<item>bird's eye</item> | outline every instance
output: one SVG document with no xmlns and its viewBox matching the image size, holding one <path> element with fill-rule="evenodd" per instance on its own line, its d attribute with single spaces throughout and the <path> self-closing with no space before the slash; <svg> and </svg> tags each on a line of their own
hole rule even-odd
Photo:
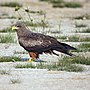
<svg viewBox="0 0 90 90">
<path fill-rule="evenodd" d="M 19 25 L 17 25 L 17 27 L 22 27 Z"/>
</svg>

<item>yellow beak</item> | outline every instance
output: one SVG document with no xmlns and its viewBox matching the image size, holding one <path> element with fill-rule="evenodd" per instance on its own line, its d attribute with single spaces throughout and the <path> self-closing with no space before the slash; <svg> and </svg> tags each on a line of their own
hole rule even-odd
<svg viewBox="0 0 90 90">
<path fill-rule="evenodd" d="M 19 28 L 15 26 L 14 27 L 13 25 L 12 30 L 17 30 Z"/>
</svg>

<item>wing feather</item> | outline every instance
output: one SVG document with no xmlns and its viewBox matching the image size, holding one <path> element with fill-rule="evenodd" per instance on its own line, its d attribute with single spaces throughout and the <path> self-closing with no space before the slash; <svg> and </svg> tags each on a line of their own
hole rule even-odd
<svg viewBox="0 0 90 90">
<path fill-rule="evenodd" d="M 49 46 L 52 46 L 56 44 L 57 42 L 58 41 L 54 38 L 50 36 L 45 35 L 38 33 L 29 33 L 19 39 L 19 41 L 20 45 L 24 47 L 25 48 L 27 48 L 31 50 L 34 49 L 34 50 L 37 49 L 46 49 L 51 47 Z"/>
</svg>

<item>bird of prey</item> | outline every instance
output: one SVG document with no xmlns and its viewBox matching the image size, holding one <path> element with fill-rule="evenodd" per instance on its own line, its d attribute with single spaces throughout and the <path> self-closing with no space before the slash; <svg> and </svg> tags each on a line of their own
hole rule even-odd
<svg viewBox="0 0 90 90">
<path fill-rule="evenodd" d="M 58 54 L 55 53 L 54 50 L 61 52 L 70 56 L 74 56 L 72 55 L 74 54 L 70 53 L 70 50 L 75 50 L 77 49 L 67 44 L 59 42 L 56 38 L 46 35 L 39 33 L 35 33 L 26 28 L 25 24 L 22 22 L 17 22 L 12 28 L 12 30 L 16 30 L 18 38 L 18 39 L 20 46 L 21 46 L 27 51 L 28 51 L 29 54 L 32 59 L 32 60 L 36 60 L 39 59 L 39 54 L 46 53 L 58 55 Z"/>
</svg>

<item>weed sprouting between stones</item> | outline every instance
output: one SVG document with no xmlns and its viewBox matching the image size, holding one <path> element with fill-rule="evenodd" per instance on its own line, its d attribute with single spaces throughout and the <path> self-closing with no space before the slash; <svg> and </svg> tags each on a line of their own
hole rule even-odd
<svg viewBox="0 0 90 90">
<path fill-rule="evenodd" d="M 83 15 L 79 16 L 73 18 L 75 19 L 81 19 L 82 20 L 86 19 L 90 19 L 90 15 L 88 14 L 84 14 L 86 15 Z"/>
<path fill-rule="evenodd" d="M 44 32 L 45 28 L 49 26 L 47 21 L 46 18 L 46 13 L 42 11 L 33 11 L 28 8 L 23 8 L 24 12 L 26 13 L 28 17 L 28 21 L 22 17 L 21 12 L 20 14 L 20 9 L 22 8 L 19 7 L 15 7 L 15 12 L 17 12 L 22 21 L 23 23 L 24 21 L 24 25 L 25 24 L 27 28 L 31 26 L 33 29 L 31 30 L 35 30 L 35 27 L 42 27 L 42 32 L 44 33 L 46 32 Z M 32 16 L 31 18 L 31 14 L 39 14 L 41 17 L 41 14 L 43 18 L 39 19 L 37 23 L 33 18 Z"/>
<path fill-rule="evenodd" d="M 22 82 L 21 81 L 20 77 L 16 75 L 17 76 L 12 76 L 10 79 L 10 83 L 14 84 L 18 84 Z"/>
<path fill-rule="evenodd" d="M 90 33 L 90 28 L 89 28 L 82 30 L 83 31 L 78 30 L 77 29 L 75 33 Z"/>
<path fill-rule="evenodd" d="M 84 68 L 83 67 L 78 65 L 79 64 L 81 64 L 90 65 L 90 58 L 82 56 L 70 57 L 65 57 L 67 56 L 63 57 L 63 58 L 58 60 L 58 62 L 54 63 L 56 62 L 48 64 L 43 62 L 36 64 L 31 63 L 19 64 L 16 65 L 15 68 L 31 68 L 44 69 L 58 71 L 64 71 L 75 72 L 79 72 L 84 70 Z"/>
<path fill-rule="evenodd" d="M 17 68 L 36 68 L 36 66 L 31 63 L 27 63 L 25 64 L 18 64 L 14 67 Z"/>
<path fill-rule="evenodd" d="M 90 43 L 83 43 L 77 46 L 78 50 L 78 52 L 87 52 L 88 51 L 89 53 L 90 49 Z"/>
<path fill-rule="evenodd" d="M 69 39 L 65 41 L 76 42 L 89 42 L 90 41 L 90 37 L 82 37 L 82 38 L 78 36 L 71 36 L 67 38 Z"/>
<path fill-rule="evenodd" d="M 76 22 L 75 27 L 78 28 L 87 27 L 87 25 L 85 24 L 77 24 Z"/>
<path fill-rule="evenodd" d="M 17 2 L 4 2 L 6 3 L 1 3 L 0 6 L 9 7 L 14 7 L 19 6 L 17 7 L 22 7 L 22 5 Z"/>
<path fill-rule="evenodd" d="M 61 8 L 65 7 L 70 8 L 79 8 L 83 6 L 81 3 L 77 2 L 67 2 L 63 0 L 39 0 L 41 1 L 45 1 L 51 3 L 54 8 L 58 8 L 56 7 Z"/>
<path fill-rule="evenodd" d="M 14 43 L 15 42 L 14 37 L 10 34 L 6 34 L 8 35 L 0 35 L 0 43 Z"/>
<path fill-rule="evenodd" d="M 16 31 L 11 29 L 13 28 L 9 27 L 1 30 L 0 29 L 0 33 L 5 33 L 10 32 L 14 32 Z"/>
<path fill-rule="evenodd" d="M 10 75 L 10 73 L 11 71 L 5 68 L 1 68 L 0 70 L 0 74 L 3 75 Z"/>
<path fill-rule="evenodd" d="M 17 61 L 21 61 L 21 58 L 19 57 L 12 57 L 14 56 L 10 57 L 6 56 L 8 57 L 0 57 L 0 62 L 10 62 Z"/>
</svg>

